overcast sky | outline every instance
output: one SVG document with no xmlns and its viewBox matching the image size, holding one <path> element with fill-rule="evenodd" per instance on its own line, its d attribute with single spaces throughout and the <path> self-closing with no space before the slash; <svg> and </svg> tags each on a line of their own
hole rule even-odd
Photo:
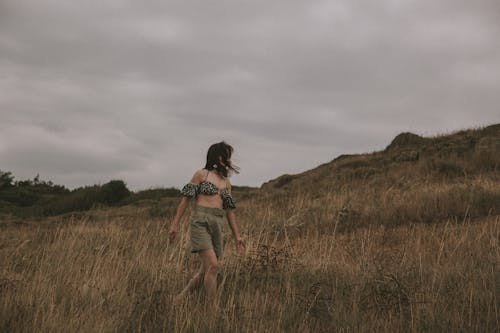
<svg viewBox="0 0 500 333">
<path fill-rule="evenodd" d="M 0 0 L 0 170 L 12 171 L 17 180 L 39 176 L 71 188 L 122 179 L 134 190 L 156 187 L 181 186 L 189 180 L 195 170 L 203 167 L 208 146 L 224 139 L 236 149 L 232 161 L 241 167 L 241 173 L 232 177 L 232 184 L 257 186 L 284 173 L 298 173 L 312 168 L 341 154 L 369 152 L 382 149 L 400 132 L 408 131 L 427 136 L 500 122 L 500 1 L 473 0 L 281 1 L 206 1 L 134 1 Z"/>
</svg>

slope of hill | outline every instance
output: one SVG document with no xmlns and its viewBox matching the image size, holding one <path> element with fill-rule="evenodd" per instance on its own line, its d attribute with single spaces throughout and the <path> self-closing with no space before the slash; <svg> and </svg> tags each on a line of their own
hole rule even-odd
<svg viewBox="0 0 500 333">
<path fill-rule="evenodd" d="M 389 173 L 394 172 L 398 173 L 403 172 L 406 176 L 416 180 L 424 178 L 428 180 L 436 181 L 454 178 L 461 179 L 485 173 L 495 177 L 500 167 L 500 123 L 480 129 L 472 129 L 460 131 L 452 134 L 428 138 L 409 133 L 402 133 L 395 137 L 385 150 L 372 153 L 352 155 L 342 155 L 313 169 L 297 174 L 292 175 L 286 174 L 265 183 L 260 187 L 266 191 L 283 188 L 288 190 L 295 188 L 322 190 L 329 190 L 331 186 L 351 181 L 374 181 L 378 178 L 388 178 Z"/>
<path fill-rule="evenodd" d="M 252 193 L 251 205 L 273 205 L 276 220 L 265 224 L 313 226 L 322 226 L 327 229 L 344 230 L 373 224 L 396 225 L 417 222 L 429 223 L 450 218 L 460 219 L 482 217 L 500 214 L 500 123 L 483 128 L 463 130 L 455 133 L 428 138 L 409 133 L 399 134 L 384 150 L 371 153 L 352 155 L 342 155 L 313 169 L 297 174 L 286 174 L 263 184 L 259 190 Z"/>
</svg>

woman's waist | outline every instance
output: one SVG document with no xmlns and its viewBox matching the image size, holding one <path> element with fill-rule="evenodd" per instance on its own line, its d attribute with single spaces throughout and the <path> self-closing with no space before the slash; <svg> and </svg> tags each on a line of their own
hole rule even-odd
<svg viewBox="0 0 500 333">
<path fill-rule="evenodd" d="M 195 201 L 197 205 L 208 207 L 222 207 L 223 200 L 221 196 L 219 195 L 202 195 L 198 194 Z"/>
<path fill-rule="evenodd" d="M 211 206 L 209 202 L 208 204 L 210 205 L 205 205 L 205 202 L 203 202 L 197 201 L 195 205 L 194 206 L 194 212 L 206 213 L 218 216 L 224 216 L 225 211 L 219 205 L 215 206 Z"/>
</svg>

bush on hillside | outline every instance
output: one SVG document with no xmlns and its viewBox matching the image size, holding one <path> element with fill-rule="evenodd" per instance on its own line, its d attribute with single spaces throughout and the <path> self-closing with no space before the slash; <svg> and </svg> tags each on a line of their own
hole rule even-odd
<svg viewBox="0 0 500 333">
<path fill-rule="evenodd" d="M 82 187 L 73 190 L 69 195 L 57 198 L 44 203 L 43 208 L 44 215 L 54 215 L 74 211 L 78 211 L 87 210 L 100 205 L 115 205 L 129 196 L 130 196 L 130 192 L 122 180 L 113 180 L 101 186 L 98 185 Z"/>
<path fill-rule="evenodd" d="M 46 181 L 40 180 L 39 174 L 32 180 L 14 181 L 14 177 L 11 172 L 0 171 L 0 201 L 7 202 L 15 206 L 26 207 L 32 206 L 46 198 L 56 195 L 68 194 L 70 191 L 63 186 L 59 185 L 55 185 L 50 181 Z"/>
<path fill-rule="evenodd" d="M 13 183 L 14 177 L 11 172 L 5 172 L 0 170 L 0 190 L 14 186 L 13 185 Z"/>
<path fill-rule="evenodd" d="M 0 212 L 5 213 L 10 213 L 22 217 L 37 217 L 55 215 L 75 211 L 87 210 L 100 205 L 117 205 L 132 194 L 122 180 L 112 180 L 106 184 L 82 187 L 76 189 L 71 191 L 60 185 L 55 185 L 50 181 L 44 181 L 40 180 L 38 174 L 33 180 L 13 181 L 15 179 L 10 172 L 4 172 L 0 171 Z"/>
<path fill-rule="evenodd" d="M 130 195 L 130 192 L 123 180 L 111 180 L 111 181 L 101 186 L 100 191 L 100 202 L 105 204 L 112 205 L 116 204 L 124 199 Z"/>
<path fill-rule="evenodd" d="M 298 176 L 286 174 L 278 178 L 277 182 L 274 185 L 275 188 L 280 188 L 284 186 L 289 183 L 296 178 Z"/>
</svg>

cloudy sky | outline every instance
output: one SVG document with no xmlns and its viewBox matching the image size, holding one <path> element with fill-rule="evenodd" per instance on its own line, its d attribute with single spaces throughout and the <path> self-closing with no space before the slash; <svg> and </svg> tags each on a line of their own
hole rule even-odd
<svg viewBox="0 0 500 333">
<path fill-rule="evenodd" d="M 496 0 L 393 0 L 363 1 L 349 0 L 313 1 L 309 0 L 133 1 L 0 0 L 0 170 L 12 171 L 17 179 L 33 178 L 36 174 L 71 188 L 122 179 L 134 190 L 163 186 L 180 186 L 189 180 L 195 170 L 202 167 L 209 144 L 224 140 L 235 147 L 233 161 L 241 167 L 241 173 L 232 177 L 232 184 L 257 186 L 282 174 L 305 171 L 345 153 L 369 152 L 382 149 L 400 132 L 408 131 L 427 136 L 500 122 L 500 2 Z"/>
</svg>

